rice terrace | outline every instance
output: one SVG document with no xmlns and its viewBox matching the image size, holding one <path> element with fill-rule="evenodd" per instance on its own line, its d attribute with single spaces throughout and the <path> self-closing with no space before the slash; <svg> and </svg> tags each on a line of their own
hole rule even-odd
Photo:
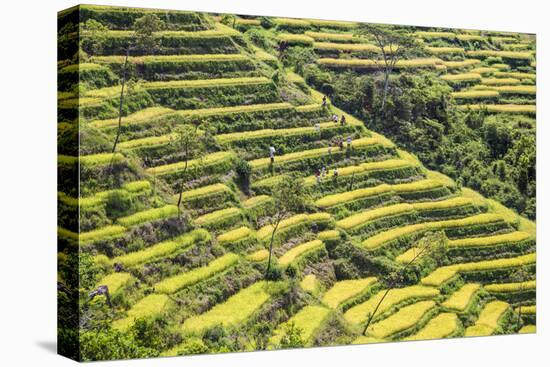
<svg viewBox="0 0 550 367">
<path fill-rule="evenodd" d="M 81 5 L 58 13 L 58 353 L 82 361 L 170 356 L 527 333 L 536 331 L 536 40 L 533 34 L 357 23 L 352 22 Z"/>
</svg>

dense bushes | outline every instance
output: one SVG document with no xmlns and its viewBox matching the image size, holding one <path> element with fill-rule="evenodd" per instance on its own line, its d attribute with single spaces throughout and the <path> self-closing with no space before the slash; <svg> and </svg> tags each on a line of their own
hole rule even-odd
<svg viewBox="0 0 550 367">
<path fill-rule="evenodd" d="M 484 111 L 459 113 L 453 112 L 449 96 L 451 89 L 437 78 L 429 73 L 418 75 L 403 74 L 392 77 L 385 111 L 380 110 L 381 80 L 377 75 L 360 75 L 350 72 L 338 74 L 321 70 L 318 66 L 311 64 L 304 68 L 304 78 L 320 90 L 333 91 L 333 103 L 366 121 L 368 127 L 388 136 L 401 147 L 416 154 L 428 168 L 439 170 L 466 186 L 476 189 L 482 194 L 495 199 L 531 218 L 535 218 L 535 134 L 533 126 L 528 118 L 505 115 L 490 115 Z"/>
</svg>

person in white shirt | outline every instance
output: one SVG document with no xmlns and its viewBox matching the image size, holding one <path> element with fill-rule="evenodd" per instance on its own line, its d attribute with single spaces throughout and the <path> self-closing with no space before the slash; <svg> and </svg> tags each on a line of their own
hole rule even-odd
<svg viewBox="0 0 550 367">
<path fill-rule="evenodd" d="M 270 146 L 269 149 L 269 155 L 271 163 L 272 165 L 274 162 L 275 152 L 276 152 L 274 147 L 272 146 Z"/>
<path fill-rule="evenodd" d="M 315 123 L 314 127 L 316 132 L 319 133 L 320 133 L 321 128 L 319 123 Z"/>
</svg>

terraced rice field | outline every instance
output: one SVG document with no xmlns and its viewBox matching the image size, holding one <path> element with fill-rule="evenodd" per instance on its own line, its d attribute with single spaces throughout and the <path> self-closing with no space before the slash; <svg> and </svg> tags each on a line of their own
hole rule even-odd
<svg viewBox="0 0 550 367">
<path fill-rule="evenodd" d="M 154 355 L 173 355 L 390 341 L 413 340 L 534 331 L 535 325 L 535 224 L 459 185 L 445 175 L 426 169 L 415 156 L 397 148 L 393 142 L 337 107 L 292 70 L 278 69 L 284 82 L 271 79 L 279 62 L 275 51 L 254 46 L 243 32 L 260 24 L 260 19 L 236 18 L 234 28 L 220 23 L 220 17 L 199 13 L 177 13 L 186 22 L 155 33 L 157 52 L 135 51 L 128 60 L 135 73 L 122 111 L 120 140 L 113 153 L 112 146 L 119 127 L 118 111 L 125 42 L 133 37 L 130 29 L 139 11 L 123 17 L 119 11 L 85 6 L 87 17 L 98 17 L 108 28 L 103 49 L 95 49 L 85 34 L 84 49 L 91 59 L 82 70 L 101 81 L 85 86 L 75 115 L 71 100 L 77 98 L 69 89 L 60 90 L 60 131 L 79 125 L 83 155 L 60 149 L 59 161 L 60 262 L 78 248 L 96 272 L 87 293 L 105 285 L 109 292 L 111 309 L 102 297 L 95 298 L 87 310 L 109 314 L 108 328 L 127 336 L 153 324 L 164 342 L 151 346 Z M 396 65 L 397 71 L 431 72 L 454 89 L 452 98 L 458 109 L 535 115 L 535 103 L 500 103 L 502 96 L 534 97 L 536 76 L 525 67 L 517 69 L 533 58 L 530 50 L 472 50 L 486 36 L 464 32 L 416 31 L 414 36 L 425 40 L 429 57 L 402 59 Z M 276 18 L 268 30 L 279 43 L 308 47 L 319 56 L 317 63 L 321 68 L 376 73 L 381 69 L 378 49 L 368 40 L 354 33 L 358 23 Z M 277 186 L 292 177 L 303 184 L 308 196 L 307 205 L 286 212 L 281 222 L 275 225 Z M 438 232 L 443 239 L 444 259 L 437 262 L 431 251 L 417 259 L 424 238 Z M 177 143 L 181 126 L 196 130 L 201 149 L 188 154 Z M 398 276 L 411 260 L 418 268 L 404 278 Z M 272 270 L 266 278 L 269 246 L 273 237 Z M 60 74 L 75 73 L 67 60 L 60 69 Z M 90 328 L 82 331 L 100 339 L 103 331 Z M 77 174 L 82 178 L 76 191 L 70 186 Z M 275 150 L 272 162 L 269 155 L 271 145 Z M 333 122 L 333 115 L 348 120 Z M 517 322 L 520 305 L 523 322 Z M 342 146 L 332 142 L 342 138 Z"/>
</svg>

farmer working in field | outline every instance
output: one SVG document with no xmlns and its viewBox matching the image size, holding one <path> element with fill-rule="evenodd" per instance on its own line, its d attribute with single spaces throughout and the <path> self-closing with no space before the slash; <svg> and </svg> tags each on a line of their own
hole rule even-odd
<svg viewBox="0 0 550 367">
<path fill-rule="evenodd" d="M 274 160 L 275 152 L 276 152 L 274 147 L 272 146 L 270 146 L 269 149 L 269 155 L 271 164 L 274 164 Z"/>
</svg>

